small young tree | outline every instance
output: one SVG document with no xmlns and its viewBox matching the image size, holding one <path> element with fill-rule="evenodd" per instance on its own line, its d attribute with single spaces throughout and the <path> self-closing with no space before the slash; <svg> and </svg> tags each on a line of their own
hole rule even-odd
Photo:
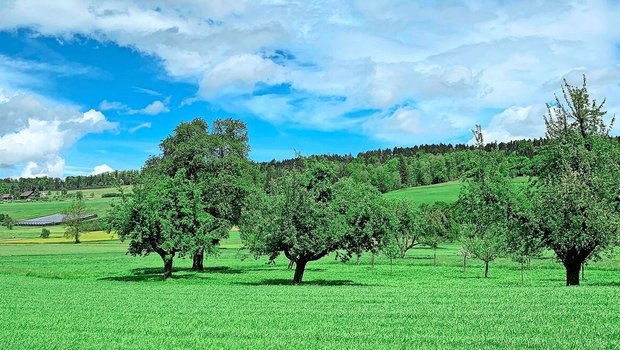
<svg viewBox="0 0 620 350">
<path fill-rule="evenodd" d="M 68 238 L 73 239 L 75 244 L 80 244 L 80 237 L 83 231 L 84 222 L 87 215 L 87 209 L 85 204 L 82 199 L 75 199 L 70 205 L 67 209 L 63 211 L 64 218 L 63 219 L 63 224 L 66 226 L 65 231 L 65 237 Z"/>
<path fill-rule="evenodd" d="M 420 229 L 422 232 L 422 244 L 423 244 L 433 249 L 433 265 L 436 266 L 436 250 L 441 243 L 454 239 L 455 234 L 454 233 L 455 230 L 451 212 L 449 207 L 446 203 L 438 202 L 431 205 L 425 204 L 420 207 L 421 221 Z"/>
<path fill-rule="evenodd" d="M 40 235 L 40 238 L 49 238 L 49 237 L 51 233 L 49 229 L 45 228 L 43 228 Z"/>
<path fill-rule="evenodd" d="M 505 237 L 508 229 L 510 201 L 512 189 L 505 170 L 501 164 L 498 152 L 487 152 L 483 150 L 484 143 L 480 125 L 473 132 L 478 147 L 476 163 L 461 189 L 457 205 L 458 216 L 461 226 L 461 234 L 463 247 L 468 253 L 484 262 L 484 277 L 488 278 L 489 263 L 505 252 Z"/>
<path fill-rule="evenodd" d="M 520 264 L 521 284 L 524 285 L 524 270 L 525 266 L 529 267 L 531 259 L 541 255 L 544 248 L 543 242 L 540 236 L 535 234 L 537 228 L 533 224 L 537 220 L 531 220 L 537 216 L 533 211 L 528 200 L 533 196 L 527 190 L 522 193 L 514 193 L 515 196 L 510 211 L 510 216 L 506 238 L 506 249 L 509 256 L 516 262 Z M 519 218 L 528 218 L 528 220 L 519 220 Z"/>
<path fill-rule="evenodd" d="M 419 211 L 409 202 L 405 200 L 391 200 L 388 204 L 390 209 L 394 213 L 395 219 L 395 226 L 391 234 L 390 244 L 397 246 L 399 251 L 398 257 L 404 258 L 407 252 L 419 244 L 422 234 L 422 224 Z"/>
</svg>

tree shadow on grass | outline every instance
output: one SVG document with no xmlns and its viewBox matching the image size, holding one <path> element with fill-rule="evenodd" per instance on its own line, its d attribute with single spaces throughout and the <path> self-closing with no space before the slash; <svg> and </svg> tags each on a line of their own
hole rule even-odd
<svg viewBox="0 0 620 350">
<path fill-rule="evenodd" d="M 245 272 L 240 269 L 236 269 L 225 266 L 214 266 L 212 267 L 205 267 L 203 271 L 195 271 L 188 267 L 177 268 L 173 268 L 173 272 L 191 272 L 199 274 L 206 273 L 232 274 L 240 274 Z M 163 269 L 159 267 L 150 267 L 148 268 L 137 268 L 130 270 L 132 274 L 137 275 L 163 274 Z"/>
<path fill-rule="evenodd" d="M 164 281 L 164 279 L 161 272 L 158 274 L 130 275 L 128 276 L 115 276 L 99 278 L 99 280 L 109 281 L 124 282 L 159 282 Z M 172 274 L 171 280 L 184 280 L 189 279 L 200 278 L 193 274 L 177 275 Z"/>
<path fill-rule="evenodd" d="M 325 286 L 373 286 L 370 284 L 366 284 L 362 283 L 354 282 L 350 280 L 312 280 L 308 281 L 304 281 L 299 285 Z M 291 279 L 263 279 L 265 280 L 250 282 L 238 282 L 234 284 L 249 286 L 274 286 L 289 285 L 293 285 Z"/>
<path fill-rule="evenodd" d="M 582 281 L 583 285 L 586 286 L 606 287 L 619 287 L 620 285 L 620 281 L 604 281 L 594 282 L 590 283 L 587 279 L 584 281 Z"/>
<path fill-rule="evenodd" d="M 235 269 L 225 266 L 216 266 L 214 267 L 205 267 L 203 271 L 194 271 L 190 268 L 174 268 L 173 271 L 172 280 L 190 279 L 197 279 L 197 280 L 206 278 L 208 274 L 240 274 L 245 272 L 239 269 Z M 101 278 L 99 280 L 130 282 L 144 282 L 163 281 L 163 268 L 150 267 L 148 268 L 138 268 L 130 270 L 132 274 L 127 276 L 113 276 Z M 187 273 L 177 274 L 180 272 L 185 272 Z"/>
</svg>

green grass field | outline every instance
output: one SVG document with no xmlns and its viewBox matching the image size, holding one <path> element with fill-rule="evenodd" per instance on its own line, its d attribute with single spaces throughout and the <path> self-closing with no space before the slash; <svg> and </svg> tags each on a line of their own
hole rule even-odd
<svg viewBox="0 0 620 350">
<path fill-rule="evenodd" d="M 445 183 L 423 186 L 407 188 L 386 193 L 384 196 L 388 198 L 404 199 L 409 201 L 416 205 L 427 204 L 431 204 L 438 201 L 449 203 L 454 203 L 458 198 L 461 185 L 461 181 L 452 181 Z M 522 186 L 527 183 L 528 179 L 525 177 L 519 177 L 512 179 L 512 183 L 516 186 Z"/>
<path fill-rule="evenodd" d="M 489 280 L 482 278 L 482 263 L 472 260 L 464 273 L 458 244 L 448 244 L 438 250 L 437 266 L 432 266 L 432 250 L 415 247 L 405 259 L 395 260 L 393 267 L 385 257 L 379 256 L 372 270 L 369 255 L 363 256 L 360 265 L 340 263 L 331 256 L 309 263 L 302 286 L 289 285 L 293 272 L 286 269 L 287 261 L 279 257 L 275 265 L 266 265 L 266 259 L 256 260 L 243 251 L 237 232 L 232 232 L 219 256 L 207 259 L 204 274 L 190 271 L 191 259 L 176 259 L 174 279 L 161 280 L 161 261 L 158 256 L 134 257 L 125 255 L 126 245 L 116 239 L 76 244 L 43 244 L 0 241 L 0 349 L 54 348 L 105 349 L 201 348 L 252 349 L 515 349 L 611 349 L 620 348 L 620 258 L 609 258 L 587 266 L 585 279 L 580 287 L 564 287 L 564 269 L 551 257 L 533 260 L 532 269 L 525 272 L 525 285 L 521 286 L 519 265 L 502 258 L 491 265 Z"/>
</svg>

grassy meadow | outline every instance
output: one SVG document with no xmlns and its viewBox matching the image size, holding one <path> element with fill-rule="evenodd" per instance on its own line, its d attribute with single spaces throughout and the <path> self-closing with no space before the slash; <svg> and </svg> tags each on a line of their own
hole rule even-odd
<svg viewBox="0 0 620 350">
<path fill-rule="evenodd" d="M 287 270 L 287 260 L 281 257 L 271 266 L 264 259 L 256 260 L 242 249 L 238 232 L 233 231 L 217 257 L 209 257 L 205 264 L 206 272 L 191 272 L 191 259 L 176 259 L 174 277 L 166 281 L 161 279 L 161 261 L 158 256 L 136 257 L 125 255 L 126 245 L 104 233 L 87 233 L 82 244 L 59 243 L 54 237 L 62 234 L 62 227 L 55 227 L 49 240 L 36 239 L 24 231 L 22 239 L 0 239 L 0 349 L 45 348 L 114 349 L 190 348 L 313 349 L 498 349 L 517 348 L 540 349 L 620 349 L 620 259 L 613 257 L 587 266 L 585 279 L 580 287 L 565 288 L 564 269 L 550 255 L 533 261 L 521 286 L 520 266 L 504 258 L 492 263 L 489 280 L 482 278 L 482 263 L 470 259 L 464 272 L 458 244 L 447 244 L 437 251 L 437 266 L 433 266 L 432 250 L 420 247 L 412 250 L 405 259 L 391 261 L 379 255 L 372 269 L 369 255 L 364 255 L 359 265 L 337 261 L 333 255 L 308 264 L 303 285 L 290 286 L 293 271 Z M 459 185 L 454 183 L 426 187 L 430 194 L 424 196 L 425 188 L 410 189 L 419 202 L 451 199 Z M 102 239 L 96 242 L 86 239 L 91 234 Z"/>
</svg>

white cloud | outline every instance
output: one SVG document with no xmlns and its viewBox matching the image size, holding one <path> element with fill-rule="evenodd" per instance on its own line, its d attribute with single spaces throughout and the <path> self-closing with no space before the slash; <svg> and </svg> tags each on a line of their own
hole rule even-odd
<svg viewBox="0 0 620 350">
<path fill-rule="evenodd" d="M 115 170 L 106 164 L 100 164 L 102 165 L 95 166 L 94 169 L 90 174 L 91 175 L 97 175 L 105 173 L 113 172 Z"/>
<path fill-rule="evenodd" d="M 543 117 L 546 112 L 546 107 L 543 105 L 532 105 L 523 107 L 519 106 L 511 107 L 494 116 L 486 127 L 482 130 L 485 142 L 505 142 L 519 139 L 543 137 L 545 134 L 545 126 Z M 473 138 L 470 142 L 472 144 Z"/>
<path fill-rule="evenodd" d="M 97 133 L 115 129 L 117 125 L 107 120 L 101 112 L 92 110 L 82 113 L 76 107 L 65 105 L 58 105 L 50 108 L 37 96 L 24 93 L 17 93 L 9 97 L 5 96 L 0 100 L 0 163 L 3 167 L 12 166 L 25 166 L 21 176 L 27 177 L 42 176 L 63 176 L 64 162 L 59 153 L 73 144 L 88 133 Z"/>
<path fill-rule="evenodd" d="M 141 129 L 147 128 L 151 128 L 152 124 L 153 123 L 148 122 L 145 122 L 129 129 L 129 133 L 133 133 Z"/>
<path fill-rule="evenodd" d="M 157 114 L 169 112 L 168 108 L 162 101 L 156 100 L 137 112 L 138 114 L 157 115 Z"/>
<path fill-rule="evenodd" d="M 43 2 L 31 0 L 15 0 L 0 11 L 0 29 L 29 27 L 43 34 L 70 39 L 75 33 L 116 43 L 159 58 L 170 78 L 196 83 L 197 96 L 233 113 L 252 113 L 274 124 L 322 130 L 345 129 L 390 142 L 415 142 L 423 137 L 425 143 L 457 138 L 466 139 L 473 125 L 481 122 L 489 134 L 501 138 L 538 136 L 540 120 L 534 114 L 521 122 L 534 124 L 532 128 L 512 126 L 508 119 L 521 117 L 524 112 L 510 109 L 544 105 L 559 88 L 561 78 L 583 72 L 592 77 L 590 88 L 599 96 L 620 96 L 620 70 L 617 59 L 617 44 L 620 40 L 620 5 L 615 2 L 600 1 L 479 3 L 474 2 L 426 3 L 393 0 L 340 2 L 334 3 L 259 1 L 161 1 L 155 6 L 148 2 L 82 1 Z M 168 111 L 167 102 L 158 100 L 138 111 L 122 105 L 101 105 L 129 113 L 157 114 Z M 293 92 L 252 95 L 257 87 L 287 83 Z M 504 110 L 505 114 L 491 121 L 482 119 L 483 112 L 490 109 Z M 364 117 L 350 118 L 350 114 L 361 109 L 378 110 Z M 21 78 L 5 68 L 7 80 L 17 81 Z M 610 101 L 612 112 L 620 103 Z"/>
<path fill-rule="evenodd" d="M 149 104 L 143 108 L 139 109 L 133 109 L 123 103 L 116 101 L 110 101 L 104 100 L 100 103 L 99 108 L 103 111 L 118 111 L 125 114 L 131 114 L 156 115 L 162 113 L 166 113 L 170 111 L 168 107 L 169 102 L 171 98 L 166 98 L 164 101 L 156 100 Z"/>
</svg>

